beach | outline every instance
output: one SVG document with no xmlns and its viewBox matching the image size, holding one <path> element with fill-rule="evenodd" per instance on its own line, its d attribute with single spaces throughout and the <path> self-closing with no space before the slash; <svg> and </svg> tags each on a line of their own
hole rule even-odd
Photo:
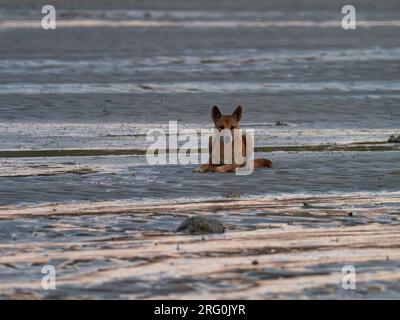
<svg viewBox="0 0 400 320">
<path fill-rule="evenodd" d="M 53 2 L 57 12 L 57 30 L 41 30 L 40 23 L 42 17 L 40 1 L 0 1 L 0 299 L 400 299 L 400 144 L 387 142 L 391 135 L 400 135 L 400 19 L 398 15 L 400 4 L 394 1 L 353 1 L 357 11 L 357 30 L 343 30 L 340 26 L 342 5 L 326 1 L 220 1 L 87 1 Z M 211 173 L 199 174 L 191 172 L 198 164 L 150 165 L 146 157 L 149 130 L 168 131 L 169 121 L 176 121 L 179 129 L 197 136 L 201 129 L 212 129 L 211 108 L 217 104 L 224 113 L 232 113 L 238 104 L 243 106 L 242 129 L 254 129 L 256 158 L 267 158 L 273 161 L 273 168 L 258 170 L 247 176 Z M 186 218 L 197 215 L 216 218 L 227 227 L 224 234 L 190 235 L 174 232 Z M 41 269 L 46 265 L 55 266 L 57 278 L 57 290 L 43 290 Z M 351 265 L 356 269 L 357 288 L 350 290 L 342 288 L 343 267 Z"/>
</svg>

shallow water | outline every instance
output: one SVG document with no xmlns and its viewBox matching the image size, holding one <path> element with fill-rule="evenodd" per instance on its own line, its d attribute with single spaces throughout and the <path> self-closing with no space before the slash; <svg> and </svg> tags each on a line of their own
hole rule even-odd
<svg viewBox="0 0 400 320">
<path fill-rule="evenodd" d="M 275 163 L 273 170 L 261 170 L 249 176 L 224 175 L 215 177 L 215 174 L 192 174 L 193 165 L 149 166 L 143 156 L 92 157 L 29 158 L 3 160 L 0 167 L 2 186 L 0 193 L 0 203 L 4 205 L 12 204 L 81 201 L 131 200 L 136 201 L 179 200 L 217 198 L 224 199 L 233 193 L 242 198 L 297 194 L 335 194 L 339 193 L 395 191 L 400 190 L 400 152 L 367 152 L 367 158 L 365 152 L 299 153 L 260 153 L 259 157 L 267 157 Z M 95 172 L 84 172 L 84 168 L 90 168 Z M 20 170 L 27 168 L 26 172 Z"/>
<path fill-rule="evenodd" d="M 231 7 L 218 6 L 218 10 L 209 10 L 209 5 L 192 1 L 185 7 L 154 5 L 150 8 L 120 8 L 101 2 L 88 2 L 79 7 L 57 6 L 58 30 L 44 31 L 39 28 L 41 13 L 30 5 L 20 6 L 0 1 L 0 95 L 0 297 L 169 298 L 399 298 L 398 226 L 400 178 L 399 145 L 385 143 L 391 134 L 400 134 L 400 49 L 398 3 L 383 1 L 373 6 L 359 2 L 358 29 L 346 31 L 340 28 L 340 11 L 322 2 L 308 8 L 305 1 L 298 2 L 303 8 L 297 12 L 284 1 L 275 5 L 253 1 L 245 6 L 241 0 Z M 194 165 L 149 166 L 143 154 L 148 146 L 146 135 L 150 129 L 167 129 L 168 121 L 177 121 L 179 129 L 211 129 L 210 108 L 216 104 L 227 114 L 240 104 L 245 108 L 241 127 L 254 129 L 258 156 L 272 159 L 274 167 L 249 176 L 193 174 Z M 200 239 L 173 234 L 184 218 L 198 213 L 214 215 L 228 226 L 228 231 L 210 244 Z M 350 293 L 338 288 L 336 274 L 345 263 L 355 263 L 360 271 L 359 291 Z M 56 265 L 61 277 L 59 290 L 51 294 L 40 289 L 40 267 L 46 263 Z M 351 246 L 338 249 L 334 238 Z M 330 235 L 323 244 L 318 239 L 326 234 Z M 252 200 L 273 202 L 254 205 Z M 189 249 L 177 252 L 179 244 Z M 259 259 L 258 267 L 251 264 L 253 259 Z M 259 236 L 266 241 L 260 249 Z M 201 268 L 210 264 L 209 273 Z M 165 210 L 153 207 L 158 202 Z M 310 208 L 302 203 L 315 202 Z M 86 283 L 84 290 L 76 283 Z M 248 252 L 242 252 L 241 241 Z M 325 248 L 327 261 L 322 261 Z"/>
</svg>

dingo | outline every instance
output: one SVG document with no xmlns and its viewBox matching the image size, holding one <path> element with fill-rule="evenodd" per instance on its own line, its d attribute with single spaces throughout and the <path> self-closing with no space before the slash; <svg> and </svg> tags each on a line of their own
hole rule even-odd
<svg viewBox="0 0 400 320">
<path fill-rule="evenodd" d="M 224 156 L 224 146 L 225 142 L 217 143 L 213 142 L 213 137 L 210 137 L 209 142 L 209 162 L 201 165 L 192 171 L 200 173 L 207 172 L 220 172 L 218 173 L 235 172 L 237 168 L 240 168 L 246 166 L 245 158 L 246 154 L 246 135 L 241 135 L 242 143 L 240 143 L 242 152 L 243 159 L 242 162 L 232 161 L 232 158 L 236 159 L 236 157 Z M 239 125 L 242 115 L 242 107 L 238 106 L 232 115 L 222 115 L 217 106 L 213 106 L 211 114 L 215 127 L 220 132 L 226 130 L 230 130 L 230 131 L 234 141 L 230 143 L 232 147 L 232 154 L 234 153 L 235 137 L 234 130 L 239 129 Z M 267 159 L 254 159 L 252 168 L 272 167 L 272 162 Z M 219 160 L 217 164 L 212 160 L 213 156 L 213 146 L 220 146 L 218 156 L 219 154 Z M 230 161 L 226 161 L 228 157 Z"/>
</svg>

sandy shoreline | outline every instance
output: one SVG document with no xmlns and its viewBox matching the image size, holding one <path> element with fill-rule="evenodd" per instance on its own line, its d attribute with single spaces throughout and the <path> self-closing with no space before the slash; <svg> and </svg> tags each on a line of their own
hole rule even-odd
<svg viewBox="0 0 400 320">
<path fill-rule="evenodd" d="M 0 285 L 0 297 L 5 298 L 120 298 L 223 299 L 304 298 L 394 298 L 399 285 L 400 254 L 397 248 L 400 244 L 398 212 L 395 207 L 378 207 L 390 199 L 384 197 L 368 198 L 330 197 L 326 198 L 256 201 L 234 201 L 194 204 L 149 206 L 145 209 L 137 206 L 99 207 L 92 213 L 90 206 L 58 206 L 60 216 L 50 213 L 49 219 L 42 220 L 48 230 L 65 234 L 76 233 L 76 237 L 61 236 L 41 241 L 41 231 L 35 231 L 31 241 L 1 244 L 0 270 L 14 275 Z M 218 217 L 229 227 L 224 235 L 191 236 L 175 234 L 174 229 L 185 217 L 196 213 Z M 54 294 L 40 289 L 40 266 L 48 263 L 55 264 L 58 272 L 57 290 Z M 342 267 L 350 264 L 358 267 L 357 290 L 353 292 L 341 289 Z M 164 216 L 174 223 L 165 229 L 134 232 L 135 221 L 157 221 Z M 94 214 L 108 214 L 115 225 L 105 225 L 99 220 L 90 219 L 89 226 L 84 218 Z M 42 208 L 41 214 L 32 210 L 32 216 L 25 215 L 26 224 L 32 217 L 47 216 L 46 209 Z M 15 217 L 16 211 L 1 212 L 1 218 Z M 75 214 L 83 213 L 79 223 Z M 309 205 L 304 207 L 306 200 Z"/>
<path fill-rule="evenodd" d="M 46 204 L 34 206 L 0 206 L 0 219 L 16 219 L 30 217 L 45 217 L 95 215 L 113 214 L 160 213 L 166 212 L 173 213 L 182 213 L 194 211 L 199 213 L 211 211 L 230 210 L 255 210 L 264 208 L 269 206 L 281 208 L 290 211 L 293 204 L 300 204 L 307 203 L 311 204 L 314 202 L 339 203 L 343 202 L 343 205 L 350 207 L 365 202 L 371 205 L 376 204 L 384 204 L 389 201 L 392 204 L 400 203 L 400 193 L 396 192 L 382 192 L 381 194 L 355 193 L 352 195 L 345 195 L 337 196 L 333 195 L 325 197 L 319 196 L 311 196 L 299 197 L 295 195 L 288 197 L 273 197 L 248 199 L 224 200 L 182 201 L 174 201 L 173 203 L 165 201 L 144 203 L 140 202 L 118 201 L 87 203 L 68 203 Z M 327 212 L 320 212 L 323 216 Z M 377 210 L 374 214 L 379 214 Z"/>
</svg>

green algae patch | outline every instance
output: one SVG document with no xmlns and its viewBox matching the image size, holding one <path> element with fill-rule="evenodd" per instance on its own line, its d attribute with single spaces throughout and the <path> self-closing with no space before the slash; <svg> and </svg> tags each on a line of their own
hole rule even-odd
<svg viewBox="0 0 400 320">
<path fill-rule="evenodd" d="M 0 174 L 0 177 L 23 177 L 44 176 L 55 176 L 68 174 L 83 175 L 92 174 L 101 172 L 101 170 L 97 170 L 87 167 L 83 167 L 85 168 L 64 169 L 66 170 L 61 169 L 55 170 L 51 168 L 50 167 L 48 172 L 44 171 L 38 172 L 31 171 L 33 172 L 26 173 L 28 172 L 21 173 L 5 174 Z"/>
<path fill-rule="evenodd" d="M 372 152 L 395 151 L 400 150 L 400 148 L 396 146 L 390 145 L 384 144 L 386 145 L 370 144 L 372 145 L 365 144 L 339 145 L 319 145 L 291 146 L 257 147 L 255 148 L 255 152 L 333 152 L 337 151 L 360 152 Z"/>
<path fill-rule="evenodd" d="M 145 155 L 147 150 L 133 149 L 95 149 L 91 150 L 71 149 L 65 149 L 63 150 L 30 150 L 0 151 L 0 158 L 38 157 L 60 157 L 73 156 L 77 157 L 94 156 L 99 156 L 122 155 Z"/>
<path fill-rule="evenodd" d="M 355 143 L 342 145 L 333 144 L 319 145 L 267 146 L 255 147 L 255 152 L 332 152 L 336 151 L 363 152 L 371 151 L 372 152 L 395 151 L 400 150 L 400 145 L 383 142 L 359 142 Z M 131 155 L 136 156 L 142 156 L 146 155 L 147 150 L 143 149 L 92 149 L 88 150 L 80 149 L 64 149 L 62 150 L 22 150 L 0 151 L 0 158 L 47 157 L 63 157 L 70 156 L 74 157 L 99 156 L 116 156 L 123 155 L 127 156 Z M 155 151 L 155 154 L 167 154 L 178 151 L 174 149 L 172 150 L 161 150 Z M 205 153 L 209 150 L 199 148 L 197 151 L 200 153 Z"/>
</svg>

